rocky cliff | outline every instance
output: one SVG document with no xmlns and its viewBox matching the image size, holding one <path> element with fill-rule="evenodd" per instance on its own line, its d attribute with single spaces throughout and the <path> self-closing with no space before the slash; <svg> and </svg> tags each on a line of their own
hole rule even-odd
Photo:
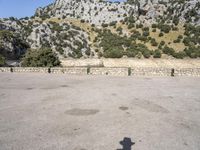
<svg viewBox="0 0 200 150">
<path fill-rule="evenodd" d="M 187 48 L 193 48 L 191 53 L 190 56 L 198 57 L 196 53 L 200 42 L 199 38 L 200 10 L 200 2 L 196 0 L 129 0 L 126 2 L 111 2 L 100 0 L 57 0 L 53 3 L 43 8 L 38 8 L 34 16 L 18 19 L 12 17 L 5 19 L 0 19 L 0 31 L 3 35 L 7 31 L 12 34 L 11 38 L 0 38 L 0 53 L 9 58 L 19 58 L 28 48 L 37 49 L 43 47 L 49 47 L 58 54 L 59 58 L 71 57 L 75 58 L 88 57 L 121 57 L 125 56 L 132 57 L 141 57 L 140 55 L 148 58 L 152 55 L 156 55 L 155 57 L 165 54 L 177 57 L 177 52 L 183 51 L 178 57 L 187 55 Z M 154 54 L 155 49 L 160 54 Z"/>
</svg>

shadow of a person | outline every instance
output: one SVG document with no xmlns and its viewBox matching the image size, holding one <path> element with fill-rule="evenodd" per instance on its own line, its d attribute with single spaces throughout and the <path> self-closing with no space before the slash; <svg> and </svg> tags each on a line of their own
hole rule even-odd
<svg viewBox="0 0 200 150">
<path fill-rule="evenodd" d="M 132 150 L 132 147 L 135 143 L 131 141 L 131 138 L 125 137 L 123 140 L 123 141 L 118 142 L 124 147 L 121 149 L 116 149 L 119 150 Z"/>
</svg>

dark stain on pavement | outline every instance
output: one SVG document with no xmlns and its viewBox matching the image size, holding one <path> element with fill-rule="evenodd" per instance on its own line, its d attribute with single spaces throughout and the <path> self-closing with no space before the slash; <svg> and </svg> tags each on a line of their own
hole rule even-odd
<svg viewBox="0 0 200 150">
<path fill-rule="evenodd" d="M 35 88 L 26 88 L 26 90 L 33 90 Z"/>
<path fill-rule="evenodd" d="M 64 88 L 69 87 L 68 85 L 61 85 L 60 87 Z"/>
<path fill-rule="evenodd" d="M 165 108 L 151 101 L 138 99 L 136 99 L 138 98 L 134 99 L 132 103 L 133 105 L 141 108 L 147 111 L 151 112 L 155 112 L 155 113 L 159 112 L 160 113 L 169 113 L 169 111 Z"/>
<path fill-rule="evenodd" d="M 0 93 L 0 98 L 5 98 L 6 96 L 5 92 L 4 94 L 3 92 L 1 95 Z"/>
<path fill-rule="evenodd" d="M 110 94 L 113 96 L 117 96 L 117 94 L 115 93 Z"/>
<path fill-rule="evenodd" d="M 122 106 L 118 108 L 121 109 L 119 110 L 125 111 L 129 109 L 128 107 Z"/>
<path fill-rule="evenodd" d="M 51 86 L 40 88 L 43 90 L 52 90 L 62 88 L 68 88 L 70 86 L 66 85 L 62 85 L 54 86 L 56 85 L 51 85 Z"/>
<path fill-rule="evenodd" d="M 85 116 L 94 115 L 98 113 L 100 111 L 96 109 L 83 109 L 75 108 L 73 109 L 67 110 L 65 113 L 69 115 L 76 116 Z"/>
<path fill-rule="evenodd" d="M 43 90 L 53 90 L 59 88 L 54 86 L 53 86 L 50 86 L 41 88 Z"/>
</svg>

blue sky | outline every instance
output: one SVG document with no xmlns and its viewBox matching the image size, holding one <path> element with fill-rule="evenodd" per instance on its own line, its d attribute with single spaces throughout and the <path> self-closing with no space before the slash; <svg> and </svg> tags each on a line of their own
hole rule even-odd
<svg viewBox="0 0 200 150">
<path fill-rule="evenodd" d="M 55 1 L 53 0 L 0 0 L 0 18 L 13 16 L 16 17 L 20 18 L 21 17 L 29 16 L 33 15 L 35 11 L 38 7 L 47 5 Z"/>
<path fill-rule="evenodd" d="M 49 4 L 54 2 L 54 0 L 0 0 L 0 18 L 4 18 L 11 17 L 11 16 L 19 18 L 28 16 L 32 16 L 34 13 L 36 9 L 36 8 L 45 6 Z M 112 0 L 114 1 L 116 0 Z"/>
</svg>

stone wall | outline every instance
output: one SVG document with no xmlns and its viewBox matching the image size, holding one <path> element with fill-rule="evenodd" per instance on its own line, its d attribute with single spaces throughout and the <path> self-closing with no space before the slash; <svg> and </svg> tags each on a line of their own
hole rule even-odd
<svg viewBox="0 0 200 150">
<path fill-rule="evenodd" d="M 67 68 L 51 68 L 50 71 L 51 73 L 56 74 L 61 74 L 59 73 L 68 74 L 75 74 L 86 75 L 87 73 L 87 68 L 85 67 L 69 67 Z"/>
<path fill-rule="evenodd" d="M 103 60 L 101 59 L 75 59 L 77 60 L 73 59 L 63 59 L 61 60 L 62 66 L 67 67 L 89 67 L 87 66 L 94 67 L 104 67 L 103 62 Z"/>
<path fill-rule="evenodd" d="M 119 76 L 128 76 L 128 68 L 113 68 L 99 67 L 93 67 L 91 68 L 90 69 L 90 73 L 88 74 L 95 75 L 104 75 Z"/>
<path fill-rule="evenodd" d="M 200 77 L 200 68 L 161 68 L 141 67 L 136 67 L 132 68 L 122 67 L 65 67 L 49 68 L 45 68 L 21 67 L 12 67 L 14 68 L 6 67 L 0 67 L 0 72 L 5 72 L 24 73 L 43 73 L 62 74 L 66 74 L 89 75 L 101 75 L 120 76 L 193 76 Z"/>
<path fill-rule="evenodd" d="M 11 72 L 11 68 L 7 67 L 0 67 L 0 72 Z"/>
<path fill-rule="evenodd" d="M 44 68 L 40 67 L 13 67 L 12 69 L 11 67 L 11 72 L 24 73 L 24 72 L 37 73 L 48 73 L 49 72 L 49 68 L 45 68 L 44 66 Z"/>
<path fill-rule="evenodd" d="M 182 69 L 175 69 L 174 76 L 196 76 L 200 77 L 200 68 L 186 68 Z"/>
<path fill-rule="evenodd" d="M 134 76 L 172 76 L 172 69 L 170 68 L 131 68 L 131 75 Z"/>
</svg>

